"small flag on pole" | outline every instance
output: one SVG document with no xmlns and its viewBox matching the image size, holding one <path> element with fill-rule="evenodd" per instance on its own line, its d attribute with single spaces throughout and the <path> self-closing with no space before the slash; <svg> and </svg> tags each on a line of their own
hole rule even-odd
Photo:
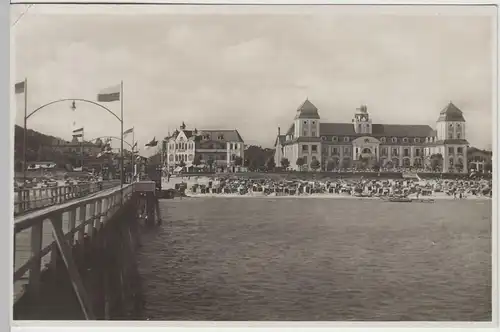
<svg viewBox="0 0 500 332">
<path fill-rule="evenodd" d="M 19 82 L 15 84 L 15 94 L 21 94 L 25 92 L 25 81 L 21 81 L 23 82 Z"/>
<path fill-rule="evenodd" d="M 148 143 L 144 145 L 147 147 L 152 147 L 157 146 L 158 142 L 155 138 L 154 136 L 153 140 L 152 140 Z"/>
<path fill-rule="evenodd" d="M 135 130 L 134 129 L 133 127 L 123 132 L 123 135 L 126 135 L 131 133 Z"/>
<path fill-rule="evenodd" d="M 110 87 L 101 91 L 97 96 L 97 101 L 100 102 L 111 102 L 120 100 L 121 96 L 120 97 L 121 85 L 115 85 L 117 86 Z"/>
<path fill-rule="evenodd" d="M 73 131 L 73 135 L 71 136 L 76 137 L 83 137 L 84 128 L 82 126 L 81 128 L 75 129 Z"/>
</svg>

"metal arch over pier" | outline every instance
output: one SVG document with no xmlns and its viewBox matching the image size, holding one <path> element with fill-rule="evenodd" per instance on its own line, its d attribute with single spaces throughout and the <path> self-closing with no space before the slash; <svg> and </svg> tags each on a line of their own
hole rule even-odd
<svg viewBox="0 0 500 332">
<path fill-rule="evenodd" d="M 141 303 L 139 278 L 135 260 L 135 253 L 138 243 L 138 210 L 145 206 L 150 220 L 154 221 L 157 204 L 154 182 L 144 181 L 104 190 L 93 196 L 49 207 L 17 217 L 14 226 L 14 319 L 26 320 L 63 319 L 82 320 L 107 319 L 131 317 L 138 312 Z M 48 228 L 47 221 L 51 224 Z"/>
</svg>

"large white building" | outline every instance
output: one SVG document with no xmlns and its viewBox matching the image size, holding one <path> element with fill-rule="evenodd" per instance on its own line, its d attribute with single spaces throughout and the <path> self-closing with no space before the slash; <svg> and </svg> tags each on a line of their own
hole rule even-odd
<svg viewBox="0 0 500 332">
<path fill-rule="evenodd" d="M 281 134 L 278 127 L 278 136 L 275 142 L 275 161 L 278 166 L 284 157 L 290 162 L 290 167 L 297 170 L 301 168 L 297 163 L 299 158 L 305 165 L 301 167 L 308 169 L 314 159 L 319 161 L 322 169 L 327 169 L 327 165 L 331 165 L 335 168 L 349 168 L 354 166 L 357 162 L 369 160 L 377 162 L 381 167 L 391 168 L 404 167 L 415 167 L 420 168 L 429 163 L 431 156 L 440 155 L 442 158 L 440 168 L 442 172 L 467 172 L 467 148 L 469 144 L 466 138 L 466 124 L 462 112 L 451 102 L 441 111 L 437 120 L 435 130 L 428 125 L 373 124 L 366 106 L 362 106 L 356 110 L 350 123 L 322 123 L 318 109 L 307 99 L 297 110 L 294 120 L 285 135 Z"/>
<path fill-rule="evenodd" d="M 184 164 L 186 168 L 197 167 L 212 167 L 212 169 L 235 171 L 240 167 L 244 159 L 244 142 L 241 136 L 237 130 L 196 130 L 187 130 L 184 122 L 173 134 L 165 138 L 166 142 L 165 163 L 169 170 L 173 170 L 180 165 Z M 195 158 L 198 158 L 200 165 L 196 166 Z"/>
</svg>

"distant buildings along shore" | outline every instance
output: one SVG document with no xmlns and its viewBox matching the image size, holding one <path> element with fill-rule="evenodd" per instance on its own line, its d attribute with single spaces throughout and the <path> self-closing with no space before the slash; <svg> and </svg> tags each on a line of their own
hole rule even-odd
<svg viewBox="0 0 500 332">
<path fill-rule="evenodd" d="M 461 110 L 450 102 L 439 114 L 435 129 L 427 125 L 373 124 L 366 106 L 362 106 L 356 110 L 351 123 L 322 123 L 318 109 L 308 99 L 296 110 L 296 115 L 292 124 L 283 136 L 278 128 L 278 135 L 275 142 L 275 164 L 279 166 L 283 158 L 288 159 L 291 168 L 296 170 L 303 169 L 320 168 L 324 170 L 333 169 L 358 167 L 376 164 L 383 168 L 432 168 L 437 168 L 442 172 L 467 172 L 467 149 L 469 144 L 465 136 L 466 123 Z M 432 161 L 439 158 L 437 162 Z"/>
<path fill-rule="evenodd" d="M 202 168 L 214 170 L 223 170 L 236 171 L 242 166 L 244 158 L 244 140 L 236 129 L 229 130 L 225 129 L 210 130 L 186 129 L 184 122 L 181 126 L 165 139 L 165 160 L 164 162 L 170 171 L 178 170 L 181 168 L 189 170 L 197 168 Z"/>
</svg>

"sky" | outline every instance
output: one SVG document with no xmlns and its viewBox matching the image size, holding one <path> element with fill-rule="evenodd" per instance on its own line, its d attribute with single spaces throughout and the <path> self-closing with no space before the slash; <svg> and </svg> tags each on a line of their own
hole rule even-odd
<svg viewBox="0 0 500 332">
<path fill-rule="evenodd" d="M 428 124 L 434 128 L 440 111 L 451 101 L 463 111 L 467 124 L 467 138 L 472 146 L 492 149 L 493 61 L 495 55 L 494 10 L 466 12 L 432 8 L 421 11 L 387 11 L 357 7 L 347 11 L 332 6 L 305 10 L 268 9 L 254 12 L 229 9 L 223 11 L 183 10 L 176 12 L 162 6 L 134 7 L 122 10 L 116 7 L 34 5 L 13 27 L 12 82 L 28 79 L 28 111 L 56 99 L 77 98 L 95 100 L 98 91 L 123 82 L 124 129 L 135 127 L 135 137 L 141 148 L 154 137 L 161 139 L 185 122 L 189 129 L 238 129 L 246 143 L 272 147 L 279 126 L 284 133 L 292 123 L 297 107 L 307 98 L 318 107 L 322 122 L 350 122 L 357 107 L 365 103 L 374 123 L 401 124 Z M 28 128 L 70 140 L 72 128 L 83 126 L 88 139 L 106 135 L 120 136 L 120 124 L 115 118 L 92 105 L 76 102 L 77 111 L 70 110 L 71 102 L 63 102 L 46 108 L 29 119 Z M 18 95 L 14 108 L 16 124 L 23 125 L 23 105 Z M 26 5 L 13 5 L 12 22 L 26 9 Z M 104 105 L 119 115 L 120 101 Z"/>
</svg>

